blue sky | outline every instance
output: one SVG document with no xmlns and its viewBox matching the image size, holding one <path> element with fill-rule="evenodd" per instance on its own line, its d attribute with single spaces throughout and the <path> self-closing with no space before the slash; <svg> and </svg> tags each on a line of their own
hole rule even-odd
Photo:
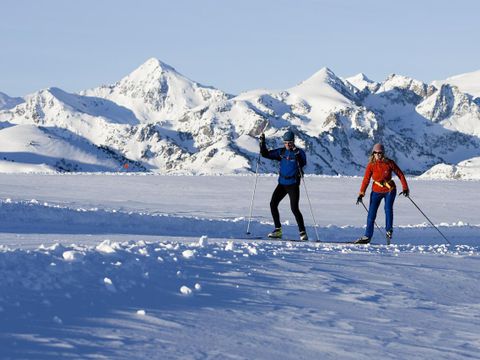
<svg viewBox="0 0 480 360">
<path fill-rule="evenodd" d="M 480 69 L 480 49 L 478 45 L 480 2 L 475 0 L 438 1 L 340 0 L 157 0 L 85 0 L 79 1 L 57 0 L 2 0 L 0 4 L 0 91 L 12 96 L 22 96 L 40 89 L 55 86 L 71 92 L 115 82 L 153 56 L 167 63 L 191 79 L 233 93 L 259 88 L 288 88 L 307 78 L 324 66 L 331 68 L 337 75 L 345 77 L 362 72 L 374 80 L 382 80 L 391 73 L 406 75 L 426 82 Z"/>
</svg>

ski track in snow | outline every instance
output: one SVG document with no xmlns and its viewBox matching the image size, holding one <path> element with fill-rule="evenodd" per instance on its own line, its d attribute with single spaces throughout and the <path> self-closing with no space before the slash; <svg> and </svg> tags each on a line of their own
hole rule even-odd
<svg viewBox="0 0 480 360">
<path fill-rule="evenodd" d="M 130 212 L 92 208 L 72 208 L 46 203 L 40 203 L 36 200 L 17 202 L 8 199 L 0 202 L 0 231 L 5 233 L 30 234 L 121 234 L 180 237 L 196 237 L 203 234 L 213 238 L 229 238 L 240 239 L 249 238 L 245 233 L 247 221 L 244 217 L 229 219 L 212 219 L 164 214 L 157 214 Z M 407 243 L 420 244 L 435 244 L 444 239 L 427 222 L 415 225 L 396 226 L 395 231 L 395 242 L 401 244 Z M 458 222 L 449 224 L 445 223 L 437 224 L 439 228 L 455 244 L 477 244 L 480 225 L 472 225 Z M 321 241 L 349 241 L 355 238 L 364 231 L 363 227 L 329 225 L 316 228 Z M 273 222 L 261 222 L 253 220 L 250 225 L 257 235 L 261 236 L 269 232 L 273 226 Z M 298 237 L 296 225 L 291 225 L 287 222 L 283 225 L 285 238 L 294 239 Z M 379 244 L 384 243 L 381 233 L 376 230 L 373 242 Z M 308 227 L 311 240 L 317 240 L 314 226 Z"/>
<path fill-rule="evenodd" d="M 156 179 L 89 176 L 0 177 L 4 192 L 13 189 L 11 196 L 0 201 L 0 359 L 49 359 L 56 358 L 101 359 L 385 359 L 479 359 L 480 304 L 478 300 L 480 285 L 480 225 L 459 220 L 457 208 L 471 216 L 476 209 L 475 193 L 448 206 L 433 205 L 438 197 L 425 198 L 426 210 L 443 220 L 435 225 L 451 240 L 452 246 L 442 243 L 443 238 L 427 223 L 404 223 L 395 227 L 394 244 L 386 247 L 383 237 L 375 230 L 374 245 L 357 245 L 244 239 L 247 219 L 237 215 L 247 208 L 244 192 L 233 193 L 228 209 L 223 208 L 209 217 L 209 209 L 217 208 L 218 198 L 207 200 L 211 183 L 251 184 L 251 178 L 171 178 L 162 180 L 185 185 L 183 198 L 169 198 L 170 184 L 164 182 L 159 199 L 167 204 L 162 214 L 155 211 L 148 195 L 127 206 L 115 206 L 115 192 L 128 199 L 133 194 L 151 191 L 150 182 Z M 338 211 L 332 206 L 328 215 L 337 220 L 335 224 L 322 224 L 317 230 L 322 240 L 344 241 L 356 238 L 364 231 L 363 225 L 343 225 L 353 218 L 353 210 Z M 251 229 L 256 236 L 271 231 L 272 222 L 262 214 L 252 220 Z M 456 186 L 418 182 L 432 193 L 439 191 L 447 198 L 456 194 Z M 320 185 L 329 182 L 329 191 L 340 194 L 352 179 L 317 179 Z M 287 237 L 297 237 L 297 228 L 286 218 L 283 230 Z M 191 216 L 182 216 L 182 200 L 186 211 L 207 206 L 207 210 Z M 311 186 L 313 201 L 324 200 Z M 198 201 L 188 193 L 190 188 L 202 195 Z M 312 241 L 316 235 L 310 222 L 308 229 Z M 29 192 L 38 192 L 38 200 L 31 200 Z M 477 183 L 467 183 L 468 188 L 474 191 Z M 64 186 L 71 183 L 75 185 L 71 192 Z M 271 192 L 259 186 L 259 194 Z M 399 201 L 400 217 L 405 206 Z M 21 187 L 30 181 L 33 189 Z"/>
</svg>

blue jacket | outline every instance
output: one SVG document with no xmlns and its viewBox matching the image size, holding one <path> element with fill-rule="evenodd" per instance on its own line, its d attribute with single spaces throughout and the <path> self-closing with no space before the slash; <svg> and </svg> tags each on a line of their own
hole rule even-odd
<svg viewBox="0 0 480 360">
<path fill-rule="evenodd" d="M 278 180 L 279 184 L 284 185 L 300 184 L 301 177 L 303 173 L 303 168 L 306 164 L 306 154 L 302 149 L 296 148 L 295 152 L 291 150 L 287 150 L 286 148 L 280 148 L 272 150 L 268 150 L 265 145 L 261 149 L 261 155 L 266 158 L 280 161 L 279 179 Z"/>
</svg>

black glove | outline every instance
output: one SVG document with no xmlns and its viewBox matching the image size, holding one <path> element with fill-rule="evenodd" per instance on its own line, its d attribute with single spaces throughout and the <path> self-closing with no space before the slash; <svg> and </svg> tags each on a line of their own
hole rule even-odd
<svg viewBox="0 0 480 360">
<path fill-rule="evenodd" d="M 358 204 L 363 202 L 362 200 L 364 196 L 363 194 L 359 194 L 357 198 L 356 204 L 358 205 Z"/>
<path fill-rule="evenodd" d="M 263 147 L 265 144 L 265 135 L 266 134 L 262 133 L 259 138 L 260 143 L 260 147 Z"/>
<path fill-rule="evenodd" d="M 409 189 L 407 189 L 403 191 L 398 195 L 404 195 L 405 197 L 409 197 Z"/>
</svg>

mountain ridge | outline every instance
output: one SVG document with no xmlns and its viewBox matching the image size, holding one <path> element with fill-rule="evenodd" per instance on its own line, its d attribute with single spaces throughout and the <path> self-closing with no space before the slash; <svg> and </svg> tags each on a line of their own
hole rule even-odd
<svg viewBox="0 0 480 360">
<path fill-rule="evenodd" d="M 298 146 L 305 148 L 309 158 L 306 173 L 338 175 L 361 175 L 373 143 L 384 142 L 389 153 L 407 173 L 415 175 L 423 173 L 435 165 L 444 163 L 453 164 L 480 156 L 480 104 L 472 95 L 461 92 L 456 86 L 446 84 L 436 87 L 405 76 L 392 74 L 382 82 L 372 82 L 364 73 L 344 80 L 328 68 L 322 68 L 304 81 L 284 90 L 254 90 L 236 95 L 232 95 L 210 86 L 204 86 L 178 73 L 175 68 L 151 57 L 142 65 L 112 85 L 106 85 L 72 94 L 57 88 L 44 89 L 25 97 L 24 102 L 0 111 L 0 120 L 6 127 L 30 124 L 48 128 L 68 140 L 67 134 L 79 136 L 97 149 L 107 148 L 115 154 L 118 168 L 122 161 L 139 165 L 132 168 L 163 173 L 196 174 L 235 174 L 255 171 L 258 154 L 258 135 L 265 129 L 270 146 L 280 146 L 278 140 L 286 129 L 295 130 Z M 259 165 L 260 172 L 276 172 L 276 164 L 261 158 Z"/>
</svg>

